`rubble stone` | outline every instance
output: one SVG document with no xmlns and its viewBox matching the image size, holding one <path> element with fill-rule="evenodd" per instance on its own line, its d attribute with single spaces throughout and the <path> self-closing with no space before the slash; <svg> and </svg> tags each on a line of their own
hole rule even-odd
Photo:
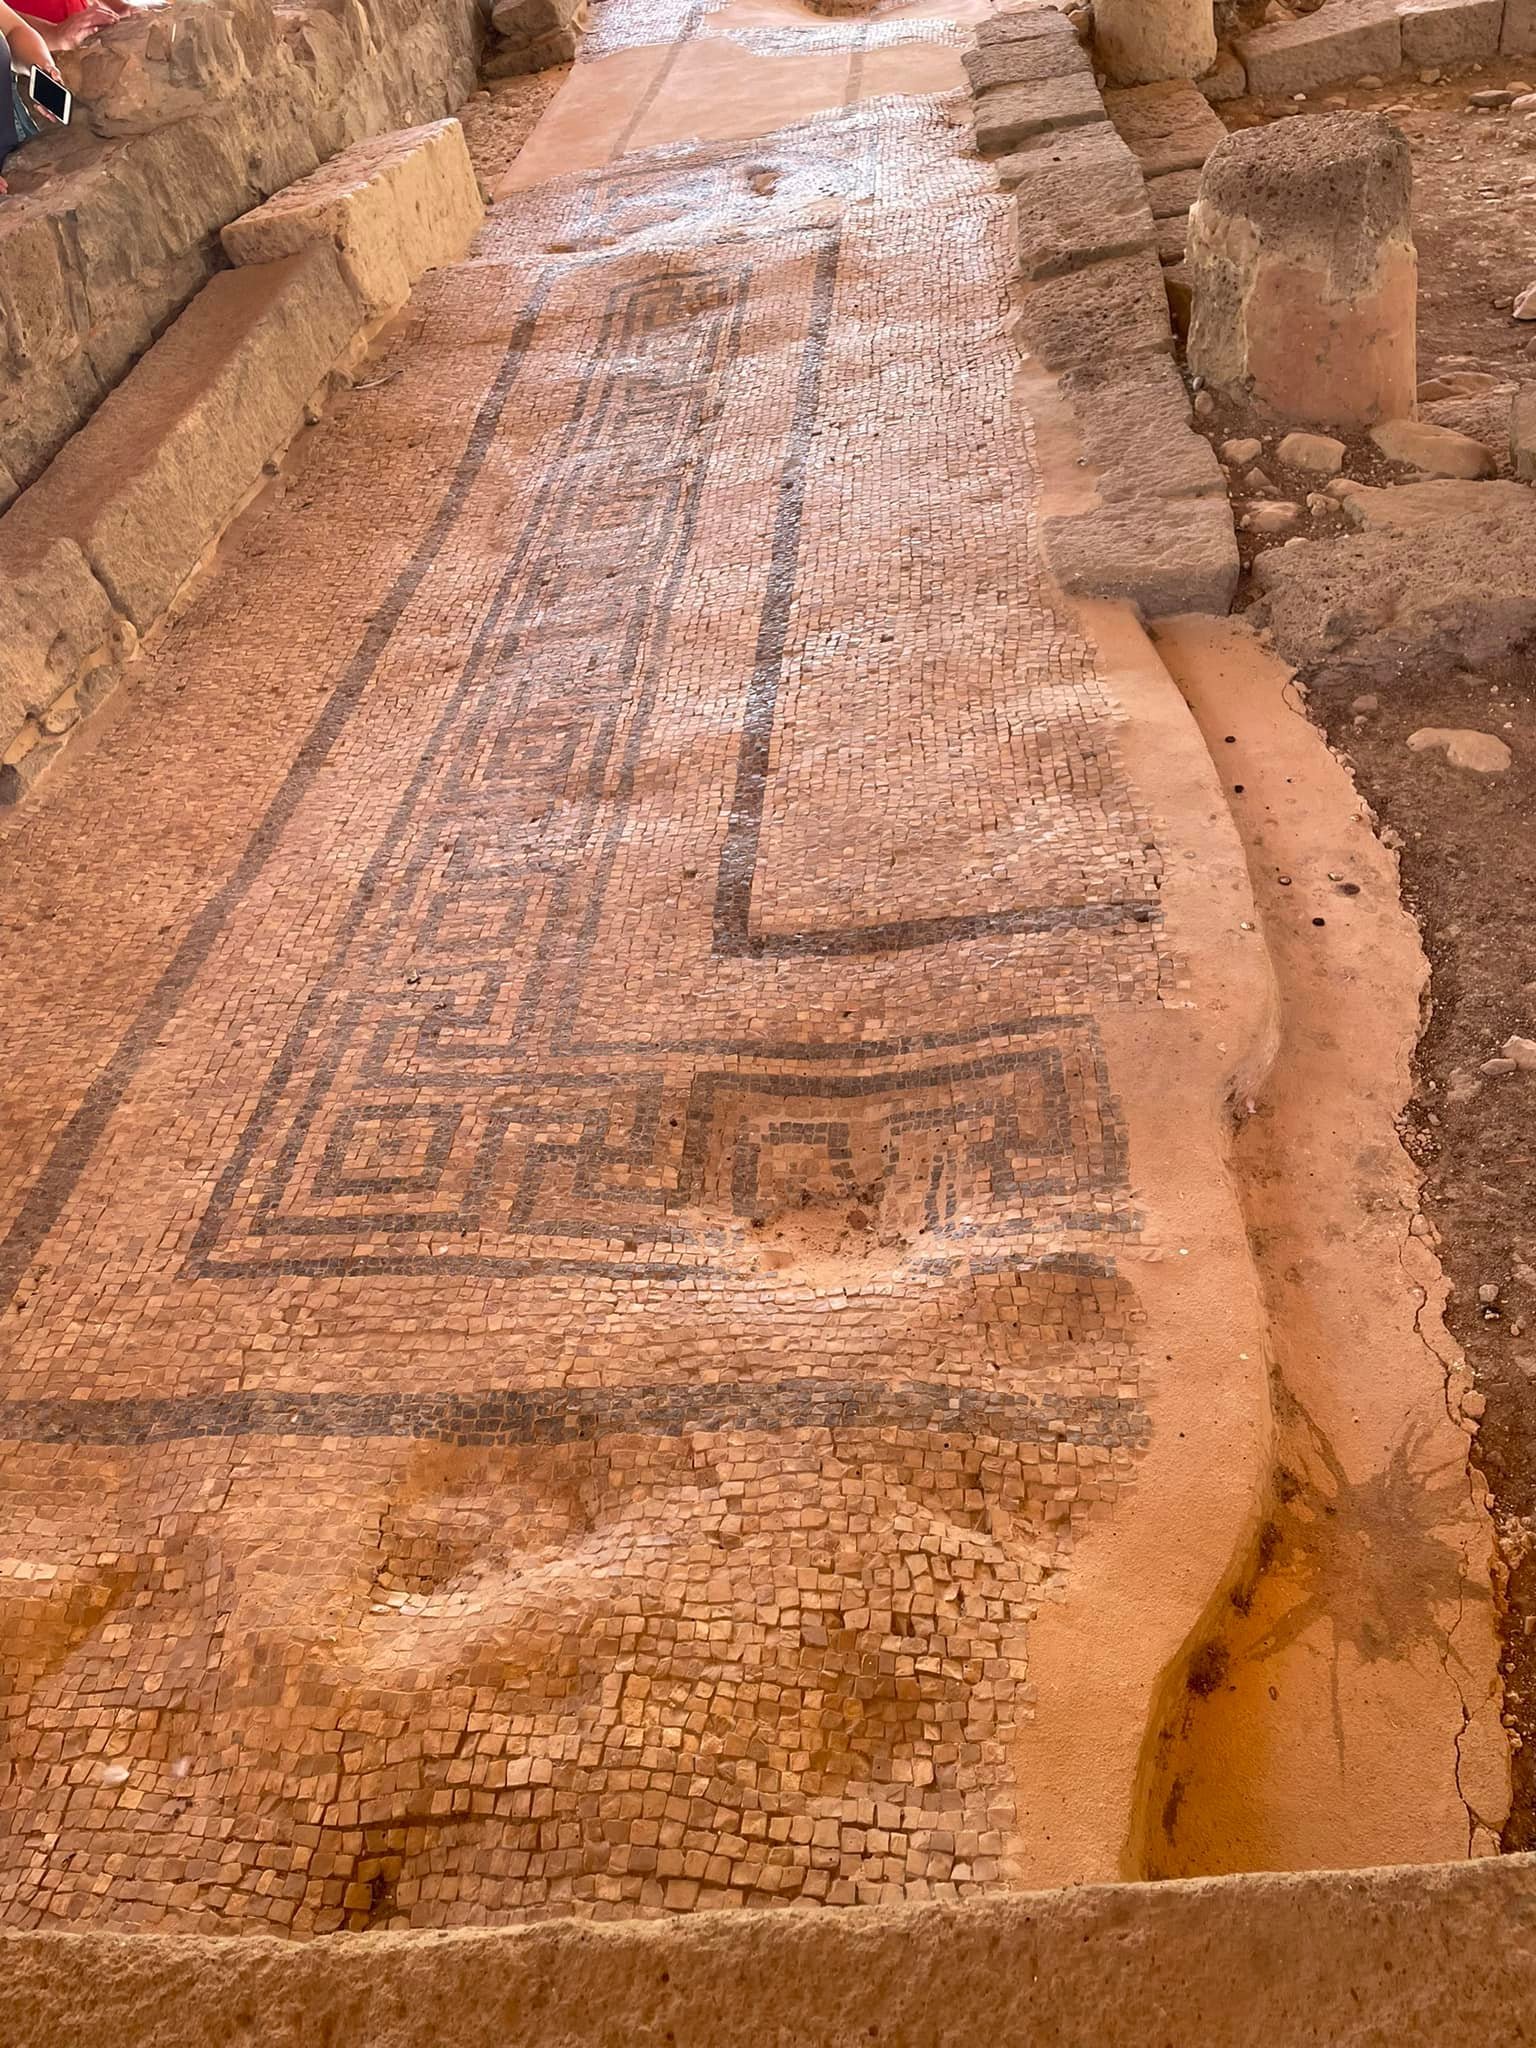
<svg viewBox="0 0 1536 2048">
<path fill-rule="evenodd" d="M 1295 430 L 1280 441 L 1276 453 L 1281 465 L 1320 475 L 1335 476 L 1342 467 L 1346 452 L 1345 445 L 1334 437 Z"/>
</svg>

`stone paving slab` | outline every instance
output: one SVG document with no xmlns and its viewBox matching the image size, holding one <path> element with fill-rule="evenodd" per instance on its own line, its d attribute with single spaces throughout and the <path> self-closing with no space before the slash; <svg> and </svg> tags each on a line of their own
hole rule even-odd
<svg viewBox="0 0 1536 2048">
<path fill-rule="evenodd" d="M 1198 195 L 1201 168 L 1193 167 L 1169 172 L 1146 179 L 1147 199 L 1155 219 L 1160 220 L 1186 215 Z"/>
</svg>

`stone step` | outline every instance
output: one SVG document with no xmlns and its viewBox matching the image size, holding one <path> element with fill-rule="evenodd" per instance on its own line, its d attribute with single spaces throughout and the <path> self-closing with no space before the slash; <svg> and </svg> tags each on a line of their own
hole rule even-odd
<svg viewBox="0 0 1536 2048">
<path fill-rule="evenodd" d="M 24 765 L 34 746 L 57 743 L 50 726 L 68 719 L 80 678 L 133 649 L 138 636 L 162 619 L 206 553 L 259 484 L 267 461 L 294 438 L 310 403 L 363 327 L 363 310 L 332 247 L 317 243 L 279 261 L 223 273 L 211 282 L 0 520 L 0 557 L 7 571 L 0 597 L 0 761 L 6 770 L 0 797 L 17 795 L 37 767 Z"/>
<path fill-rule="evenodd" d="M 484 209 L 462 129 L 454 118 L 356 144 L 222 230 L 224 249 L 238 266 L 267 263 L 320 243 L 334 248 L 344 276 L 370 318 L 384 317 L 404 304 L 422 273 L 462 257 L 483 221 Z"/>
</svg>

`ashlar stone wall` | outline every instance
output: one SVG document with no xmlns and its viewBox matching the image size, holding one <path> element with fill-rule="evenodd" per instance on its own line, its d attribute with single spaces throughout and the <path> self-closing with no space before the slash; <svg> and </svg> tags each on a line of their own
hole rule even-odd
<svg viewBox="0 0 1536 2048">
<path fill-rule="evenodd" d="M 225 262 L 221 229 L 356 140 L 438 117 L 456 108 L 474 87 L 481 26 L 479 0 L 319 0 L 311 6 L 274 6 L 271 0 L 177 0 L 174 9 L 112 27 L 66 61 L 79 109 L 72 129 L 29 146 L 6 167 L 15 197 L 0 210 L 0 510 L 37 476 L 136 360 Z"/>
</svg>

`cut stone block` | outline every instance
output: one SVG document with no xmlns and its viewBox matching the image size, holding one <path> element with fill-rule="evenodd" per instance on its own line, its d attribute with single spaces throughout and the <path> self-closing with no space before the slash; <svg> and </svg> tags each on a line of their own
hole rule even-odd
<svg viewBox="0 0 1536 2048">
<path fill-rule="evenodd" d="M 460 123 L 450 119 L 358 144 L 223 229 L 224 248 L 236 265 L 261 264 L 292 255 L 315 242 L 334 247 L 343 273 L 369 316 L 378 317 L 403 305 L 423 272 L 461 257 L 483 222 L 484 210 Z"/>
<path fill-rule="evenodd" d="M 1516 477 L 1528 481 L 1536 481 L 1536 384 L 1526 383 L 1518 387 L 1512 399 L 1510 427 L 1510 456 Z"/>
<path fill-rule="evenodd" d="M 1226 136 L 1226 129 L 1196 86 L 1183 82 L 1150 85 L 1105 94 L 1105 111 L 1149 178 L 1184 169 L 1199 168 Z"/>
<path fill-rule="evenodd" d="M 1170 358 L 1144 356 L 1108 373 L 1096 368 L 1064 374 L 1060 386 L 1070 408 L 1087 465 L 1101 499 L 1112 503 L 1144 498 L 1225 497 L 1226 487 L 1221 467 L 1208 441 L 1192 429 L 1186 388 Z"/>
<path fill-rule="evenodd" d="M 1089 365 L 1104 365 L 1137 355 L 1171 354 L 1172 340 L 1161 268 L 1151 250 L 1095 264 L 1084 270 L 1031 285 L 1023 294 L 1014 325 L 1015 343 L 1047 369 L 1058 372 Z"/>
<path fill-rule="evenodd" d="M 1223 48 L 1212 68 L 1196 81 L 1203 96 L 1212 104 L 1220 104 L 1244 96 L 1247 90 L 1246 73 L 1241 62 L 1233 51 Z"/>
<path fill-rule="evenodd" d="M 1402 64 L 1407 67 L 1454 66 L 1488 58 L 1498 54 L 1506 0 L 1410 0 L 1401 7 Z"/>
<path fill-rule="evenodd" d="M 1147 197 L 1154 218 L 1159 220 L 1186 215 L 1198 196 L 1200 177 L 1199 167 L 1165 173 L 1146 180 Z"/>
<path fill-rule="evenodd" d="M 1014 219 L 1015 274 L 1031 282 L 1082 268 L 1085 264 L 1152 248 L 1156 232 L 1138 165 L 1107 125 L 1048 139 L 1029 153 L 1008 158 L 1015 192 Z"/>
<path fill-rule="evenodd" d="M 1063 12 L 1054 7 L 1012 9 L 992 14 L 974 25 L 974 40 L 977 47 L 988 48 L 999 44 L 1051 41 L 1065 34 L 1075 37 L 1075 32 Z"/>
<path fill-rule="evenodd" d="M 1388 76 L 1402 67 L 1402 35 L 1396 0 L 1333 0 L 1314 15 L 1260 29 L 1236 43 L 1237 53 L 1245 68 L 1250 93 L 1259 96 L 1286 96 L 1369 75 Z"/>
<path fill-rule="evenodd" d="M 997 156 L 1015 149 L 1034 136 L 1104 120 L 1105 107 L 1090 72 L 1082 73 L 1040 83 L 998 87 L 983 93 L 975 103 L 973 116 L 977 151 L 984 156 Z"/>
<path fill-rule="evenodd" d="M 0 517 L 0 560 L 5 566 L 0 582 L 0 757 L 7 754 L 30 721 L 40 719 L 92 661 L 116 649 L 121 641 L 122 623 L 75 541 L 34 529 L 15 513 Z"/>
<path fill-rule="evenodd" d="M 1230 608 L 1241 566 L 1230 510 L 1224 496 L 1167 501 L 1149 498 L 1105 505 L 1089 511 L 1045 519 L 1042 536 L 1050 565 L 1061 586 L 1070 593 L 1130 600 L 1149 618 L 1196 612 L 1223 614 Z"/>
<path fill-rule="evenodd" d="M 52 537 L 75 542 L 114 604 L 141 632 L 164 615 L 189 575 L 258 482 L 267 459 L 294 437 L 308 402 L 358 332 L 363 313 L 331 247 L 315 245 L 287 259 L 221 274 L 208 285 L 4 518 L 21 545 L 37 551 Z"/>
<path fill-rule="evenodd" d="M 1156 221 L 1156 248 L 1160 262 L 1166 265 L 1183 264 L 1187 253 L 1188 214 Z"/>
<path fill-rule="evenodd" d="M 1505 0 L 1499 49 L 1505 54 L 1512 55 L 1536 54 L 1536 0 Z"/>
<path fill-rule="evenodd" d="M 1001 86 L 1045 83 L 1055 79 L 1091 73 L 1089 60 L 1070 25 L 1060 16 L 1060 32 L 977 44 L 963 53 L 962 60 L 972 92 L 977 95 Z"/>
</svg>

